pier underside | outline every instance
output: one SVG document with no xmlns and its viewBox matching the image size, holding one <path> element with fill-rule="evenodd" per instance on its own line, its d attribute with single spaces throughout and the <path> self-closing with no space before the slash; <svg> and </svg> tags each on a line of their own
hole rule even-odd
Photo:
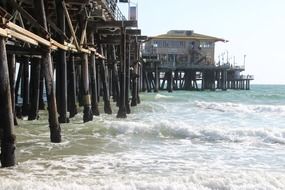
<svg viewBox="0 0 285 190">
<path fill-rule="evenodd" d="M 190 65 L 186 67 L 164 67 L 160 61 L 153 61 L 151 62 L 147 62 L 143 65 L 145 66 L 142 75 L 144 77 L 141 82 L 142 82 L 143 90 L 150 92 L 152 91 L 157 92 L 160 90 L 168 90 L 170 93 L 174 90 L 194 90 L 198 91 L 203 90 L 224 90 L 231 89 L 246 90 L 250 90 L 250 82 L 254 78 L 250 75 L 244 76 L 239 73 L 244 70 L 240 68 L 233 68 L 229 66 L 201 65 Z"/>
<path fill-rule="evenodd" d="M 0 87 L 0 117 L 2 122 L 1 127 L 1 159 L 2 167 L 14 166 L 15 162 L 15 136 L 13 129 L 17 123 L 17 119 L 27 116 L 29 120 L 39 119 L 38 111 L 47 107 L 51 142 L 57 143 L 61 142 L 61 123 L 66 123 L 80 111 L 79 106 L 83 106 L 83 123 L 93 120 L 99 113 L 98 104 L 101 100 L 104 104 L 104 113 L 113 114 L 110 103 L 111 99 L 116 102 L 119 109 L 116 117 L 125 118 L 131 112 L 130 105 L 134 106 L 139 103 L 138 71 L 142 69 L 139 61 L 140 43 L 147 38 L 141 35 L 141 31 L 137 27 L 137 20 L 126 20 L 118 8 L 116 0 L 8 0 L 0 1 L 0 74 L 1 78 Z M 128 101 L 132 95 L 132 102 Z"/>
</svg>

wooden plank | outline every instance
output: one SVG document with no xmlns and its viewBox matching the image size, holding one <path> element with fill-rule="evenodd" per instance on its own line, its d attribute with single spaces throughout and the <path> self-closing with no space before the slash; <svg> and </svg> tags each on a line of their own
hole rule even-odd
<svg viewBox="0 0 285 190">
<path fill-rule="evenodd" d="M 4 29 L 0 28 L 0 36 L 4 37 L 8 37 L 7 31 Z"/>
<path fill-rule="evenodd" d="M 95 54 L 98 58 L 105 59 L 106 59 L 106 57 L 97 52 Z"/>
<path fill-rule="evenodd" d="M 6 25 L 7 27 L 16 31 L 35 40 L 39 43 L 49 47 L 51 46 L 51 43 L 47 40 L 27 30 L 11 22 L 8 22 Z"/>
<path fill-rule="evenodd" d="M 80 51 L 84 53 L 90 54 L 92 52 L 90 51 L 89 50 L 84 48 L 80 48 Z"/>
<path fill-rule="evenodd" d="M 95 52 L 96 53 L 97 52 L 95 48 L 91 47 L 88 47 L 88 48 L 91 52 Z"/>
<path fill-rule="evenodd" d="M 57 46 L 53 45 L 51 45 L 50 48 L 52 50 L 57 50 L 59 48 Z"/>
<path fill-rule="evenodd" d="M 106 35 L 116 35 L 120 36 L 121 35 L 121 31 L 119 29 L 115 30 L 105 29 L 104 28 L 100 30 L 99 28 L 98 32 L 99 34 Z M 141 30 L 139 29 L 127 29 L 126 32 L 126 34 L 131 35 L 132 35 L 136 36 L 141 35 Z"/>
<path fill-rule="evenodd" d="M 7 33 L 13 37 L 19 40 L 32 44 L 37 46 L 38 44 L 39 43 L 35 40 L 19 33 L 9 29 L 6 29 Z"/>
<path fill-rule="evenodd" d="M 134 20 L 132 21 L 133 20 L 129 20 L 125 21 L 106 21 L 102 22 L 102 21 L 97 22 L 93 21 L 90 21 L 92 26 L 96 28 L 112 28 L 116 27 L 114 28 L 129 27 L 138 27 L 138 22 Z"/>
<path fill-rule="evenodd" d="M 70 49 L 76 49 L 75 45 L 71 43 L 64 42 L 64 45 L 68 47 Z"/>
<path fill-rule="evenodd" d="M 52 45 L 53 45 L 63 50 L 67 51 L 69 48 L 66 46 L 52 39 L 50 41 Z"/>
<path fill-rule="evenodd" d="M 81 36 L 80 45 L 81 47 L 84 43 L 84 41 L 86 37 L 86 31 L 88 23 L 88 22 L 87 18 L 84 23 L 84 25 L 83 30 Z"/>
</svg>

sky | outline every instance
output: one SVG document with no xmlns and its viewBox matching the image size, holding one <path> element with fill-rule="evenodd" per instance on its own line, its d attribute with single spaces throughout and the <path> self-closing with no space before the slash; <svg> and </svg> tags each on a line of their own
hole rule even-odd
<svg viewBox="0 0 285 190">
<path fill-rule="evenodd" d="M 143 35 L 152 36 L 163 34 L 170 30 L 193 30 L 197 33 L 223 38 L 229 41 L 228 43 L 216 42 L 216 57 L 217 61 L 219 55 L 228 53 L 231 62 L 234 56 L 238 65 L 243 65 L 244 61 L 244 55 L 246 55 L 245 64 L 246 71 L 242 74 L 251 74 L 255 76 L 254 84 L 285 84 L 285 0 L 279 0 L 197 0 L 132 0 L 131 5 L 137 4 L 138 8 L 138 23 Z M 122 11 L 127 17 L 128 4 L 124 3 L 118 3 Z"/>
</svg>

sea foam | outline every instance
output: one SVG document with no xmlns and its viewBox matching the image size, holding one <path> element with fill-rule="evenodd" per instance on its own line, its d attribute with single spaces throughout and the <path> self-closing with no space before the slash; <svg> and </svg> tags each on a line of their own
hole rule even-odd
<svg viewBox="0 0 285 190">
<path fill-rule="evenodd" d="M 229 171 L 218 170 L 206 171 L 197 170 L 185 176 L 171 176 L 158 178 L 154 176 L 117 176 L 112 178 L 94 178 L 96 179 L 78 177 L 76 178 L 67 178 L 64 180 L 50 180 L 46 179 L 36 180 L 32 177 L 30 180 L 0 179 L 0 188 L 7 190 L 23 190 L 27 189 L 34 190 L 158 190 L 211 190 L 216 189 L 225 190 L 229 189 L 230 190 L 253 190 L 257 189 L 262 190 L 278 190 L 285 189 L 285 176 L 279 173 L 260 171 L 255 172 L 253 171 L 242 171 L 236 170 L 231 172 Z"/>
<path fill-rule="evenodd" d="M 155 137 L 183 139 L 186 139 L 204 142 L 215 142 L 250 143 L 254 143 L 285 144 L 285 129 L 279 128 L 262 128 L 242 127 L 222 126 L 218 126 L 214 124 L 210 124 L 206 126 L 192 125 L 183 121 L 167 120 L 160 121 L 156 120 L 156 121 L 143 122 L 123 121 L 111 121 L 113 122 L 106 121 L 105 126 L 111 135 L 134 135 L 143 138 Z"/>
<path fill-rule="evenodd" d="M 199 101 L 195 101 L 195 106 L 204 109 L 214 110 L 222 112 L 229 112 L 248 113 L 263 113 L 283 115 L 285 116 L 285 106 L 283 105 L 260 105 L 236 103 L 228 102 L 213 102 Z"/>
</svg>

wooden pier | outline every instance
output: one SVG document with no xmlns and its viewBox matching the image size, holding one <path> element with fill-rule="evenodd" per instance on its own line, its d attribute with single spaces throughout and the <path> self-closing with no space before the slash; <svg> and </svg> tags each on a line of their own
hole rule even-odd
<svg viewBox="0 0 285 190">
<path fill-rule="evenodd" d="M 142 63 L 143 61 L 142 82 L 143 90 L 150 92 L 152 91 L 157 92 L 160 90 L 167 90 L 171 92 L 174 90 L 214 90 L 219 89 L 224 90 L 231 89 L 250 90 L 250 81 L 254 79 L 252 75 L 242 75 L 241 73 L 245 70 L 244 66 L 234 66 L 227 61 L 217 63 L 214 61 L 215 57 L 215 42 L 226 42 L 226 40 L 210 36 L 194 33 L 194 31 L 188 30 L 173 30 L 165 34 L 151 37 L 144 43 L 143 56 Z"/>
<path fill-rule="evenodd" d="M 206 39 L 212 42 L 221 41 L 222 39 L 196 34 L 192 36 L 193 32 L 187 30 L 186 37 L 192 40 L 190 52 L 191 56 L 186 58 L 190 64 L 176 64 L 176 50 L 172 48 L 168 58 L 170 62 L 164 61 L 157 55 L 150 53 L 141 57 L 141 49 L 143 42 L 149 42 L 147 36 L 142 36 L 136 20 L 126 20 L 117 6 L 117 0 L 0 0 L 0 114 L 1 164 L 3 168 L 15 165 L 15 144 L 16 138 L 14 127 L 22 117 L 28 117 L 28 120 L 34 120 L 39 118 L 39 111 L 47 108 L 51 143 L 61 143 L 61 123 L 68 123 L 70 118 L 74 117 L 79 111 L 83 109 L 83 123 L 95 119 L 100 113 L 98 107 L 99 102 L 104 103 L 104 111 L 107 115 L 113 113 L 111 102 L 115 102 L 118 107 L 117 118 L 126 118 L 131 111 L 131 107 L 140 104 L 139 91 L 151 91 L 167 90 L 170 92 L 181 89 L 186 90 L 249 89 L 252 76 L 241 76 L 240 72 L 244 69 L 223 65 L 208 64 L 208 57 L 197 52 L 197 43 Z M 171 46 L 187 46 L 183 41 L 172 41 Z M 203 44 L 206 52 L 212 55 L 211 44 Z M 160 35 L 156 42 L 166 46 L 163 41 L 158 40 L 164 38 Z M 123 0 L 119 2 L 129 2 Z M 186 59 L 182 57 L 180 61 Z"/>
<path fill-rule="evenodd" d="M 79 112 L 78 106 L 83 106 L 83 121 L 87 122 L 99 115 L 98 104 L 102 97 L 105 114 L 112 114 L 111 96 L 119 108 L 117 118 L 125 118 L 130 111 L 130 105 L 135 106 L 140 102 L 139 93 L 139 73 L 142 69 L 140 62 L 140 45 L 142 41 L 146 40 L 146 36 L 141 36 L 141 32 L 137 27 L 137 20 L 126 20 L 118 8 L 116 0 L 1 0 L 0 6 L 0 119 L 2 123 L 0 131 L 1 137 L 1 163 L 3 168 L 15 165 L 15 139 L 14 126 L 17 125 L 17 119 L 27 115 L 29 121 L 38 119 L 39 109 L 45 109 L 44 97 L 46 97 L 49 120 L 50 136 L 51 142 L 57 143 L 61 142 L 61 130 L 60 123 L 66 123 Z"/>
<path fill-rule="evenodd" d="M 239 67 L 234 68 L 228 65 L 219 66 L 215 65 L 214 66 L 204 65 L 195 66 L 193 67 L 189 66 L 182 68 L 165 68 L 161 62 L 155 59 L 156 60 L 149 60 L 144 63 L 144 69 L 142 74 L 143 78 L 142 84 L 143 88 L 143 91 L 152 92 L 159 92 L 159 90 L 166 90 L 170 92 L 174 90 L 192 90 L 196 91 L 209 90 L 215 91 L 216 90 L 225 90 L 229 89 L 240 90 L 250 90 L 250 81 L 254 80 L 254 77 L 251 75 L 240 75 L 240 73 L 243 68 Z"/>
</svg>

